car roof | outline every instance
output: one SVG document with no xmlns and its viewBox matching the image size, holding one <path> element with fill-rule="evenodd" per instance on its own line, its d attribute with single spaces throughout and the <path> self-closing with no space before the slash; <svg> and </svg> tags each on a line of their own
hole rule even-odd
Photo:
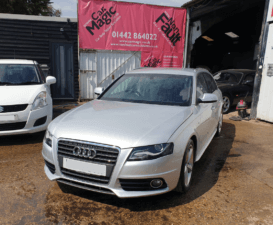
<svg viewBox="0 0 273 225">
<path fill-rule="evenodd" d="M 0 59 L 0 64 L 37 64 L 37 62 L 32 60 L 16 59 Z"/>
<path fill-rule="evenodd" d="M 205 72 L 210 73 L 206 70 L 201 68 L 196 69 L 190 68 L 139 68 L 141 69 L 136 69 L 129 72 L 126 72 L 126 74 L 162 74 L 179 75 L 196 76 L 196 74 L 202 71 Z"/>
<path fill-rule="evenodd" d="M 225 70 L 219 71 L 213 74 L 215 74 L 219 73 L 219 72 L 223 73 L 221 72 L 230 72 L 237 73 L 235 72 L 239 73 L 243 73 L 245 74 L 249 73 L 256 72 L 256 70 L 246 69 L 229 69 Z"/>
</svg>

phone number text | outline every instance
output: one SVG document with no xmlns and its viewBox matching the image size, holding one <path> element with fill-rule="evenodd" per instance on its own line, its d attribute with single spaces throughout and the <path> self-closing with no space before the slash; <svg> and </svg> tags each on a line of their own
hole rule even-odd
<svg viewBox="0 0 273 225">
<path fill-rule="evenodd" d="M 133 34 L 130 32 L 119 32 L 113 31 L 112 33 L 112 37 L 115 38 L 120 38 L 133 39 L 131 38 L 136 39 L 153 40 L 157 40 L 157 34 L 153 34 L 145 33 L 144 34 L 140 33 L 133 33 Z"/>
</svg>

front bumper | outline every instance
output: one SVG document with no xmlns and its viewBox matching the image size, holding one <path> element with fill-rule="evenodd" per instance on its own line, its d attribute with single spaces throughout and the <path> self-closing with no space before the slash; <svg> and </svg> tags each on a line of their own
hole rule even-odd
<svg viewBox="0 0 273 225">
<path fill-rule="evenodd" d="M 22 122 L 26 122 L 26 126 L 22 129 L 5 131 L 0 131 L 0 136 L 11 135 L 25 134 L 38 132 L 46 130 L 49 123 L 51 122 L 52 118 L 52 104 L 50 104 L 40 109 L 32 111 L 31 110 L 32 105 L 28 105 L 28 106 L 24 111 L 18 112 L 5 113 L 4 115 L 16 115 L 18 119 L 17 121 L 7 122 L 0 121 L 0 124 L 11 123 Z M 39 126 L 34 126 L 35 122 L 39 119 L 44 117 L 46 116 L 47 117 L 46 122 L 43 124 Z"/>
<path fill-rule="evenodd" d="M 102 184 L 94 182 L 87 182 L 82 180 L 69 177 L 63 175 L 60 169 L 57 152 L 57 144 L 58 140 L 53 136 L 52 144 L 53 148 L 44 143 L 43 146 L 42 154 L 45 160 L 55 166 L 55 172 L 54 174 L 50 172 L 49 168 L 45 165 L 44 169 L 47 176 L 50 180 L 57 180 L 66 184 L 93 191 L 98 192 L 109 194 L 114 194 L 121 198 L 126 198 L 141 197 L 157 195 L 165 193 L 173 190 L 176 186 L 179 178 L 181 165 L 181 159 L 177 159 L 174 155 L 169 155 L 158 159 L 146 161 L 130 162 L 126 161 L 132 149 L 121 149 L 115 166 L 108 184 Z M 154 179 L 156 178 L 161 178 L 166 182 L 167 186 L 166 188 L 143 191 L 125 191 L 120 184 L 119 179 Z"/>
</svg>

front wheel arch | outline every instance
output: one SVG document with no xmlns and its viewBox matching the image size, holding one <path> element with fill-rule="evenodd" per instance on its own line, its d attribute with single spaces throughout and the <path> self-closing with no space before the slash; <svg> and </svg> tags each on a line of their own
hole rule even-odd
<svg viewBox="0 0 273 225">
<path fill-rule="evenodd" d="M 195 158 L 194 156 L 194 163 L 196 159 L 197 147 L 197 138 L 194 134 L 190 139 L 191 140 L 194 142 L 195 150 L 194 148 L 195 152 L 194 154 Z"/>
</svg>

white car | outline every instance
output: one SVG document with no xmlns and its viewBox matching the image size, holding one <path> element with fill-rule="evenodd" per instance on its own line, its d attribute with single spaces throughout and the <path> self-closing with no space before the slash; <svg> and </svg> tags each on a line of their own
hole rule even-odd
<svg viewBox="0 0 273 225">
<path fill-rule="evenodd" d="M 175 189 L 180 192 L 186 192 L 190 187 L 194 162 L 199 160 L 215 135 L 220 133 L 222 125 L 222 108 L 223 102 L 222 95 L 210 73 L 206 70 L 182 69 L 139 69 L 127 73 L 119 78 L 104 91 L 100 88 L 96 88 L 95 93 L 100 95 L 97 99 L 63 114 L 51 122 L 44 138 L 42 154 L 45 160 L 45 172 L 50 180 L 57 180 L 62 189 L 66 185 L 75 186 L 80 188 L 103 193 L 116 195 L 123 198 L 146 196 L 161 194 Z"/>
<path fill-rule="evenodd" d="M 0 136 L 7 135 L 21 134 L 38 132 L 45 130 L 52 119 L 52 100 L 50 90 L 50 85 L 56 83 L 56 77 L 49 76 L 45 79 L 44 75 L 37 62 L 29 60 L 15 60 L 0 60 Z"/>
</svg>

